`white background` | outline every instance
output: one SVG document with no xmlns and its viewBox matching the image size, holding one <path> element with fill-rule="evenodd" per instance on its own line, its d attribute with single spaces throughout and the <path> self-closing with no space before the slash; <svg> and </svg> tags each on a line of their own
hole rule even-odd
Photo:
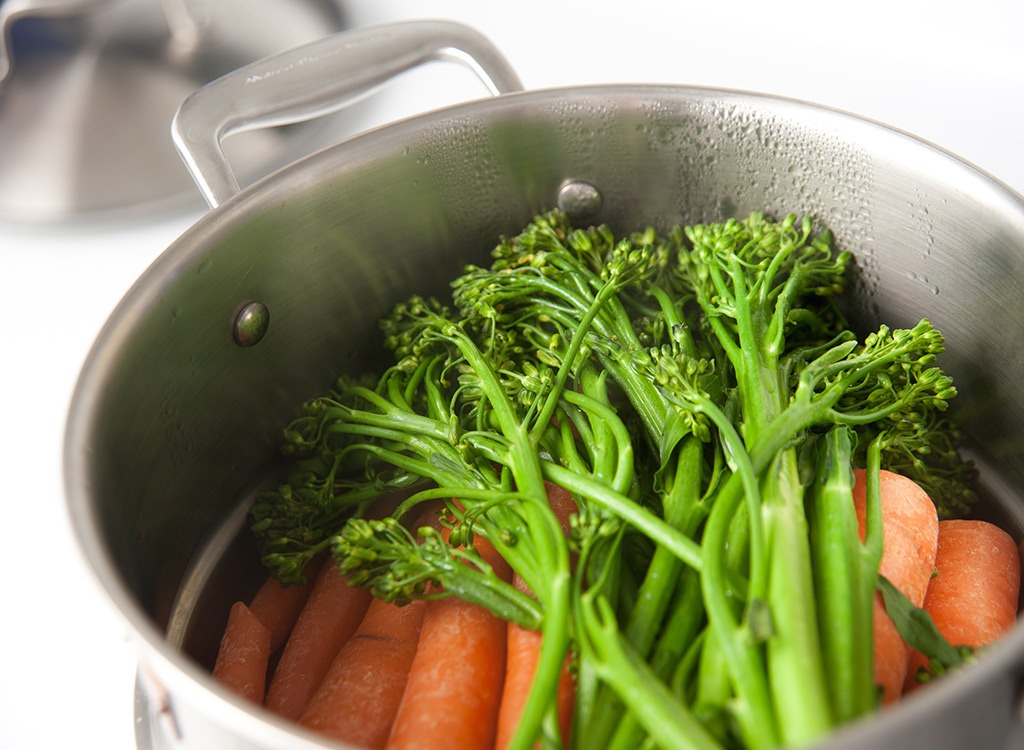
<svg viewBox="0 0 1024 750">
<path fill-rule="evenodd" d="M 799 2 L 720 2 L 525 0 L 518 2 L 368 0 L 346 4 L 353 26 L 413 16 L 467 21 L 493 39 L 530 89 L 598 82 L 668 82 L 740 88 L 796 97 L 855 112 L 913 133 L 969 160 L 1024 193 L 1024 151 L 1021 140 L 1024 106 L 1024 5 L 1017 0 L 957 2 L 866 0 L 857 3 Z M 80 365 L 105 319 L 127 289 L 159 252 L 204 212 L 197 204 L 196 210 L 126 224 L 49 227 L 0 224 L 0 570 L 0 749 L 89 747 L 128 750 L 134 746 L 132 703 L 135 663 L 133 646 L 83 566 L 65 519 L 61 472 L 61 443 L 67 405 Z M 459 74 L 440 69 L 419 71 L 412 80 L 382 93 L 378 110 L 383 121 L 482 93 Z"/>
</svg>

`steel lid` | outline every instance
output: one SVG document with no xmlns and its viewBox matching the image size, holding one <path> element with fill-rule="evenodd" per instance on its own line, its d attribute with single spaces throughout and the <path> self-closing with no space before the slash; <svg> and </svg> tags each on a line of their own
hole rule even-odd
<svg viewBox="0 0 1024 750">
<path fill-rule="evenodd" d="M 172 144 L 169 125 L 179 104 L 201 85 L 254 60 L 336 32 L 344 27 L 343 12 L 334 0 L 219 0 L 203 3 L 180 0 L 49 0 L 8 0 L 0 4 L 0 130 L 0 220 L 16 222 L 50 222 L 85 216 L 139 214 L 201 206 L 203 202 Z M 324 122 L 252 133 L 231 140 L 236 163 L 256 176 L 291 160 L 331 124 Z"/>
</svg>

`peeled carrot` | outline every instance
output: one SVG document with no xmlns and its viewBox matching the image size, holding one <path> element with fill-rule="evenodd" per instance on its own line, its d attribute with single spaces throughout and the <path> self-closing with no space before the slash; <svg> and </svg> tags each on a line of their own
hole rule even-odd
<svg viewBox="0 0 1024 750">
<path fill-rule="evenodd" d="M 510 744 L 515 734 L 531 688 L 539 659 L 543 635 L 538 631 L 529 630 L 514 623 L 508 623 L 506 672 L 499 712 L 495 748 L 503 750 Z M 575 680 L 567 664 L 562 673 L 557 691 L 557 708 L 563 743 L 567 744 L 572 723 L 576 696 Z M 550 483 L 546 483 L 549 502 L 565 533 L 569 533 L 570 517 L 579 510 L 569 491 Z M 517 574 L 513 574 L 512 583 L 521 590 L 530 593 L 528 587 Z"/>
<path fill-rule="evenodd" d="M 938 521 L 936 508 L 925 492 L 914 481 L 883 469 L 880 474 L 880 493 L 883 539 L 883 551 L 879 571 L 917 607 L 922 607 L 934 567 L 938 538 Z M 910 650 L 886 612 L 881 595 L 876 593 L 874 605 L 874 662 L 875 680 L 882 690 L 882 704 L 890 704 L 899 701 L 909 666 Z M 865 535 L 866 500 L 865 495 L 865 472 L 859 469 L 854 471 L 853 493 L 861 538 Z"/>
<path fill-rule="evenodd" d="M 579 511 L 576 501 L 568 490 L 550 482 L 545 482 L 548 501 L 552 510 L 557 518 L 564 533 L 568 536 L 572 516 L 576 515 Z"/>
<path fill-rule="evenodd" d="M 284 717 L 297 720 L 323 679 L 336 655 L 352 636 L 364 618 L 372 597 L 367 590 L 351 586 L 331 559 L 319 572 L 304 606 L 286 643 L 269 684 L 265 704 L 268 709 Z"/>
<path fill-rule="evenodd" d="M 352 638 L 341 648 L 320 685 L 311 698 L 299 719 L 300 725 L 340 741 L 367 748 L 384 748 L 404 691 L 422 625 L 426 602 L 421 599 L 401 607 L 375 598 L 370 604 L 363 620 Z"/>
<path fill-rule="evenodd" d="M 509 746 L 515 734 L 531 688 L 539 659 L 542 640 L 541 632 L 527 629 L 514 623 L 508 623 L 506 670 L 499 711 L 495 749 L 502 750 Z M 574 711 L 576 692 L 575 679 L 567 663 L 562 672 L 557 691 L 557 711 L 563 744 L 568 744 Z M 530 591 L 518 575 L 513 575 L 513 584 L 524 591 Z"/>
<path fill-rule="evenodd" d="M 527 629 L 513 623 L 509 623 L 507 637 L 507 667 L 500 707 L 495 746 L 498 750 L 504 750 L 510 743 L 518 726 L 533 680 L 539 655 L 542 636 L 540 632 Z M 515 585 L 522 590 L 528 590 L 517 574 L 514 578 Z"/>
<path fill-rule="evenodd" d="M 936 573 L 930 583 L 923 607 L 931 616 L 938 630 L 951 645 L 978 648 L 989 645 L 1012 628 L 1016 621 L 1021 579 L 1021 565 L 1018 547 L 1010 535 L 994 524 L 978 520 L 946 520 L 939 523 L 938 546 L 935 564 Z M 927 668 L 927 659 L 919 652 L 913 650 L 904 689 L 910 691 L 921 685 L 917 677 L 919 669 Z"/>
<path fill-rule="evenodd" d="M 244 602 L 237 602 L 231 607 L 212 673 L 214 679 L 241 696 L 256 703 L 263 703 L 270 653 L 271 636 L 269 630 Z"/>
<path fill-rule="evenodd" d="M 249 604 L 249 608 L 267 627 L 271 635 L 271 651 L 275 652 L 286 640 L 291 632 L 308 597 L 312 587 L 312 582 L 323 562 L 323 558 L 317 557 L 303 571 L 306 581 L 302 584 L 284 585 L 271 576 L 260 587 Z"/>
<path fill-rule="evenodd" d="M 338 652 L 322 680 L 299 717 L 299 724 L 343 742 L 370 749 L 383 748 L 390 734 L 405 688 L 418 644 L 427 602 L 419 599 L 401 607 L 373 598 L 354 634 Z M 414 519 L 413 528 L 428 524 L 438 527 L 437 504 L 430 503 Z"/>
<path fill-rule="evenodd" d="M 453 597 L 428 601 L 418 648 L 412 664 L 404 695 L 387 746 L 388 750 L 406 750 L 451 747 L 463 750 L 489 750 L 493 747 L 498 708 L 505 670 L 506 622 L 482 607 Z M 482 557 L 504 581 L 510 581 L 512 571 L 490 543 L 479 537 L 474 542 Z"/>
<path fill-rule="evenodd" d="M 290 635 L 269 684 L 265 704 L 268 709 L 284 717 L 297 720 L 326 673 L 337 653 L 353 634 L 366 613 L 371 597 L 368 591 L 350 586 L 328 554 L 326 564 L 318 557 L 303 573 L 309 583 L 305 586 L 308 594 L 293 621 Z M 390 514 L 403 499 L 401 493 L 390 493 L 375 499 L 366 517 L 380 518 Z"/>
</svg>

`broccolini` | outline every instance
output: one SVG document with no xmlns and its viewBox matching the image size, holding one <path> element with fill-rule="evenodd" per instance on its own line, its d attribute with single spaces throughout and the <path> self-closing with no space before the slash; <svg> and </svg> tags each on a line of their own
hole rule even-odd
<svg viewBox="0 0 1024 750">
<path fill-rule="evenodd" d="M 922 483 L 945 515 L 959 513 L 972 502 L 971 467 L 957 452 L 958 433 L 945 412 L 957 389 L 936 364 L 944 339 L 926 319 L 907 331 L 882 327 L 859 339 L 836 304 L 849 276 L 851 258 L 808 218 L 764 216 L 616 236 L 608 226 L 575 228 L 564 213 L 551 210 L 496 246 L 490 266 L 469 266 L 453 283 L 449 301 L 413 297 L 398 305 L 381 326 L 394 363 L 373 380 L 341 378 L 331 392 L 309 403 L 284 435 L 292 462 L 287 482 L 258 498 L 251 519 L 267 565 L 284 581 L 296 581 L 310 558 L 328 550 L 353 581 L 394 602 L 443 592 L 479 603 L 502 617 L 545 633 L 541 662 L 515 747 L 530 748 L 538 737 L 560 747 L 548 717 L 562 664 L 571 653 L 579 685 L 574 747 L 769 747 L 804 744 L 877 707 L 870 674 L 871 604 L 876 588 L 880 538 L 870 507 L 867 541 L 857 539 L 848 478 L 853 466 L 890 467 Z M 474 534 L 489 539 L 530 588 L 533 598 L 497 578 L 464 542 Z M 401 526 L 410 508 L 437 499 L 444 500 L 454 539 Z M 570 490 L 580 510 L 566 536 L 546 501 L 546 482 Z M 367 522 L 359 517 L 368 500 L 396 489 L 408 495 L 391 519 Z"/>
</svg>

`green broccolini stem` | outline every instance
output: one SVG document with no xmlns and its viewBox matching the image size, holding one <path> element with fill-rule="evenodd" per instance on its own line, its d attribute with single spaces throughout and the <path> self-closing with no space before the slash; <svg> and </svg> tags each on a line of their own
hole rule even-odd
<svg viewBox="0 0 1024 750">
<path fill-rule="evenodd" d="M 605 460 L 598 460 L 594 477 L 606 483 L 616 492 L 625 495 L 630 491 L 634 478 L 633 446 L 628 431 L 615 411 L 608 405 L 586 394 L 596 387 L 600 387 L 603 397 L 603 377 L 601 385 L 589 384 L 584 380 L 584 394 L 569 390 L 565 390 L 562 395 L 567 404 L 579 407 L 592 417 L 602 429 L 610 435 L 611 440 L 598 440 L 592 448 L 598 456 L 603 456 Z"/>
<path fill-rule="evenodd" d="M 699 651 L 691 654 L 692 668 L 696 670 L 693 676 L 692 694 L 690 698 L 692 709 L 702 720 L 712 733 L 724 743 L 731 744 L 735 741 L 735 732 L 731 715 L 731 707 L 737 699 L 725 654 L 720 646 L 715 630 L 709 627 L 704 633 Z"/>
<path fill-rule="evenodd" d="M 773 710 L 761 646 L 751 641 L 748 631 L 741 625 L 734 609 L 736 602 L 729 599 L 729 571 L 725 568 L 726 546 L 732 521 L 744 498 L 745 490 L 741 475 L 733 474 L 717 496 L 709 514 L 702 537 L 701 585 L 711 632 L 720 646 L 737 694 L 733 709 L 740 733 L 749 748 L 773 748 L 779 745 L 779 731 Z"/>
<path fill-rule="evenodd" d="M 665 622 L 684 564 L 668 547 L 659 545 L 655 549 L 638 592 L 636 605 L 630 610 L 623 627 L 624 635 L 632 650 L 641 658 L 647 658 L 656 639 L 663 629 L 672 629 L 673 625 Z M 702 443 L 691 435 L 681 443 L 672 478 L 665 481 L 671 482 L 671 488 L 663 496 L 663 515 L 666 523 L 691 538 L 705 515 L 704 507 L 700 506 Z M 585 733 L 584 743 L 589 746 L 603 746 L 609 737 L 618 734 L 616 727 L 626 720 L 622 718 L 623 704 L 603 690 L 598 695 L 593 719 L 581 731 Z M 690 586 L 695 593 L 700 590 L 694 579 Z M 692 608 L 700 603 L 692 602 L 687 605 Z"/>
<path fill-rule="evenodd" d="M 559 465 L 545 461 L 542 465 L 543 475 L 554 483 L 596 504 L 666 547 L 688 566 L 700 570 L 703 565 L 701 547 L 691 538 L 669 525 L 654 513 L 621 494 L 589 477 L 581 476 Z"/>
<path fill-rule="evenodd" d="M 659 546 L 655 550 L 640 589 L 637 606 L 631 612 L 625 626 L 626 638 L 636 652 L 646 658 L 660 630 L 682 567 L 682 561 L 667 548 Z M 685 536 L 693 538 L 699 523 L 703 520 L 705 513 L 703 506 L 699 505 L 701 491 L 703 443 L 692 435 L 681 443 L 670 490 L 663 495 L 663 513 L 665 522 L 670 526 L 679 529 Z"/>
<path fill-rule="evenodd" d="M 881 456 L 885 436 L 883 434 L 874 439 L 868 446 L 866 453 L 866 480 L 865 533 L 864 546 L 868 562 L 872 567 L 876 575 L 883 552 L 883 535 L 880 480 Z"/>
<path fill-rule="evenodd" d="M 536 556 L 530 563 L 546 573 L 525 580 L 544 607 L 541 652 L 532 688 L 509 750 L 526 750 L 541 728 L 547 708 L 556 692 L 569 641 L 569 597 L 571 578 L 567 546 L 559 524 L 550 507 L 535 443 L 516 413 L 488 360 L 457 325 L 449 324 L 445 332 L 452 338 L 478 377 L 502 432 L 509 442 L 508 465 L 515 480 L 517 492 L 523 497 L 522 510 L 525 527 L 537 535 Z M 520 571 L 531 566 L 523 563 L 514 543 L 510 545 L 495 537 L 492 542 L 513 568 Z"/>
<path fill-rule="evenodd" d="M 782 742 L 801 746 L 826 734 L 833 724 L 819 642 L 818 623 L 802 488 L 799 483 L 795 451 L 789 450 L 780 454 L 772 465 L 764 492 L 764 516 L 770 568 L 768 601 L 770 605 L 773 632 L 767 643 L 768 669 Z"/>
<path fill-rule="evenodd" d="M 823 696 L 826 691 L 817 645 L 817 618 L 812 592 L 812 575 L 796 456 L 790 442 L 800 431 L 788 431 L 778 437 L 778 448 L 754 464 L 755 454 L 789 404 L 780 359 L 785 353 L 782 331 L 799 288 L 799 272 L 785 268 L 805 238 L 792 238 L 788 232 L 794 220 L 790 219 L 760 237 L 755 228 L 733 223 L 724 224 L 719 235 L 693 230 L 695 261 L 704 264 L 706 284 L 698 285 L 697 299 L 733 369 L 742 422 L 742 435 L 752 463 L 743 474 L 759 476 L 761 501 L 752 503 L 749 477 L 744 483 L 752 533 L 763 518 L 765 543 L 760 551 L 753 547 L 758 537 L 751 535 L 750 567 L 754 594 L 747 599 L 748 608 L 758 607 L 759 571 L 767 571 L 767 598 L 771 633 L 765 638 L 765 664 L 740 642 L 744 635 L 724 594 L 727 528 L 738 506 L 732 478 L 714 504 L 705 529 L 703 581 L 709 620 L 735 682 L 738 698 L 736 713 L 744 740 L 758 742 L 758 727 L 772 726 L 778 743 L 799 743 L 818 738 L 831 726 L 831 716 Z M 774 721 L 769 726 L 764 714 L 774 710 Z M 747 454 L 733 450 L 733 457 Z"/>
<path fill-rule="evenodd" d="M 674 595 L 667 612 L 658 619 L 654 633 L 656 640 L 648 660 L 654 676 L 668 684 L 672 682 L 674 674 L 680 669 L 680 662 L 691 648 L 703 638 L 697 639 L 704 613 L 700 592 L 700 583 L 694 570 L 681 566 L 676 559 Z M 584 747 L 598 746 L 598 742 L 608 750 L 632 750 L 638 746 L 638 740 L 643 734 L 641 723 L 631 711 L 623 715 L 623 705 L 605 706 L 595 714 L 592 730 L 588 731 Z M 676 700 L 687 703 L 686 696 L 675 693 Z M 658 582 L 667 582 L 670 577 L 666 576 Z M 626 634 L 628 643 L 630 634 L 627 629 Z M 633 637 L 642 638 L 645 634 Z"/>
<path fill-rule="evenodd" d="M 836 426 L 818 440 L 818 469 L 808 502 L 811 544 L 823 655 L 834 716 L 838 722 L 845 723 L 873 711 L 877 703 L 873 666 L 873 609 L 878 560 L 860 540 L 853 497 L 852 446 L 850 429 Z"/>
<path fill-rule="evenodd" d="M 616 293 L 616 287 L 609 282 L 601 288 L 580 319 L 578 325 L 571 338 L 556 376 L 554 386 L 538 416 L 533 429 L 533 437 L 545 429 L 553 416 L 559 399 L 565 391 L 565 385 L 574 367 L 576 358 L 589 332 L 590 325 L 600 313 L 603 305 Z"/>
<path fill-rule="evenodd" d="M 689 669 L 682 662 L 688 652 L 703 641 L 699 634 L 704 617 L 699 581 L 695 572 L 688 568 L 681 568 L 681 574 L 676 577 L 675 596 L 650 660 L 650 664 L 655 676 L 667 684 L 671 684 L 675 698 L 686 705 L 688 697 L 675 690 L 673 678 L 679 670 Z M 643 734 L 642 726 L 635 715 L 628 711 L 623 717 L 618 710 L 611 714 L 619 720 L 613 723 L 614 728 L 605 750 L 632 750 L 637 747 Z M 599 737 L 608 735 L 595 734 Z"/>
<path fill-rule="evenodd" d="M 619 630 L 613 609 L 605 598 L 590 591 L 580 595 L 578 608 L 584 650 L 594 653 L 593 661 L 600 677 L 611 684 L 636 718 L 659 745 L 680 750 L 721 750 L 721 746 L 707 731 L 686 706 L 680 703 L 662 681 L 656 677 L 648 664 L 634 653 Z"/>
</svg>

